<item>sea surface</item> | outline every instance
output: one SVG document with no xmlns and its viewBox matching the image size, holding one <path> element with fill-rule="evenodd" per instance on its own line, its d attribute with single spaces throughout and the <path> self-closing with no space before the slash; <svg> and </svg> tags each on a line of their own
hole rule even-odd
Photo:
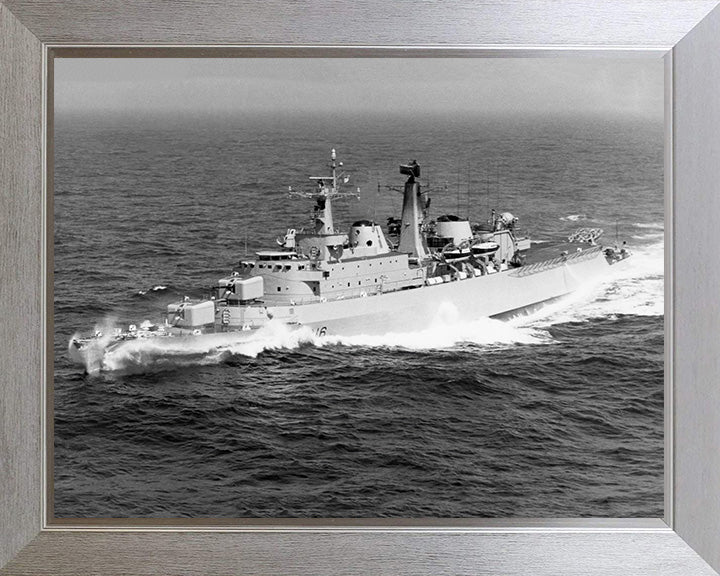
<svg viewBox="0 0 720 576">
<path fill-rule="evenodd" d="M 54 348 L 55 515 L 63 517 L 654 517 L 663 515 L 663 123 L 622 117 L 512 117 L 282 116 L 214 118 L 167 116 L 129 118 L 57 114 L 55 139 Z M 150 344 L 109 358 L 103 371 L 89 374 L 66 355 L 71 336 L 101 327 L 160 320 L 166 305 L 185 296 L 201 297 L 246 254 L 270 245 L 289 228 L 309 225 L 311 202 L 287 196 L 288 185 L 302 190 L 311 175 L 324 175 L 332 147 L 362 197 L 335 202 L 335 222 L 343 227 L 357 219 L 399 216 L 401 202 L 399 164 L 416 158 L 432 192 L 432 214 L 458 213 L 480 222 L 494 209 L 515 213 L 523 230 L 539 243 L 562 238 L 581 226 L 604 228 L 606 243 L 627 241 L 633 254 L 630 267 L 540 311 L 506 320 L 466 321 L 449 301 L 441 318 L 428 319 L 428 329 L 408 334 L 389 317 L 387 336 L 323 337 L 274 325 L 217 351 L 199 345 L 169 352 Z"/>
</svg>

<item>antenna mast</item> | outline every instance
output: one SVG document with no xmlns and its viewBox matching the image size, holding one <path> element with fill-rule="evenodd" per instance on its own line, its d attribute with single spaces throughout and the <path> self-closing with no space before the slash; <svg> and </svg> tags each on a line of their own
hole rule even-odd
<svg viewBox="0 0 720 576">
<path fill-rule="evenodd" d="M 296 191 L 290 186 L 288 190 L 290 196 L 315 199 L 316 203 L 313 214 L 316 234 L 326 235 L 335 233 L 332 209 L 332 200 L 336 198 L 353 196 L 359 199 L 359 188 L 354 192 L 348 192 L 340 189 L 340 184 L 347 184 L 350 177 L 343 172 L 337 174 L 337 168 L 343 166 L 342 162 L 336 163 L 336 151 L 332 148 L 330 161 L 331 176 L 310 177 L 310 180 L 316 183 L 315 189 L 308 191 Z"/>
</svg>

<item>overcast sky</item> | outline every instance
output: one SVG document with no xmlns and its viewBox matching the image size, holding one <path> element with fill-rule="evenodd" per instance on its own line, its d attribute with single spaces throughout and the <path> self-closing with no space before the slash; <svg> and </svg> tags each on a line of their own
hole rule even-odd
<svg viewBox="0 0 720 576">
<path fill-rule="evenodd" d="M 663 59 L 548 58 L 512 59 L 499 58 L 417 59 L 356 58 L 352 59 L 82 59 L 60 58 L 55 60 L 55 104 L 57 112 L 98 112 L 143 113 L 180 111 L 195 114 L 210 113 L 313 112 L 412 112 L 509 113 L 518 112 L 547 114 L 562 113 L 601 114 L 614 113 L 663 119 Z"/>
</svg>

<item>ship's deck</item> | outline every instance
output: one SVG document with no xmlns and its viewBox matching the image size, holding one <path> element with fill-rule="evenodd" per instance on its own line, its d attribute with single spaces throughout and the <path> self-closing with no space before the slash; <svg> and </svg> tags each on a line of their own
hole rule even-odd
<svg viewBox="0 0 720 576">
<path fill-rule="evenodd" d="M 530 249 L 523 251 L 525 258 L 525 264 L 528 265 L 546 261 L 559 257 L 564 251 L 569 255 L 575 253 L 580 247 L 583 251 L 596 247 L 586 243 L 572 243 L 565 241 L 549 241 L 531 245 Z"/>
</svg>

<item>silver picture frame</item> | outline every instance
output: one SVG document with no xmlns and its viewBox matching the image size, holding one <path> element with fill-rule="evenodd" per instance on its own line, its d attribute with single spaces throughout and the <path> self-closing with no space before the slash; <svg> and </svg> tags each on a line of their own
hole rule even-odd
<svg viewBox="0 0 720 576">
<path fill-rule="evenodd" d="M 230 0 L 204 2 L 64 1 L 0 0 L 0 297 L 0 574 L 244 574 L 372 574 L 715 574 L 720 567 L 720 395 L 720 340 L 713 335 L 719 320 L 720 267 L 715 266 L 714 214 L 720 215 L 718 136 L 720 125 L 720 11 L 715 0 L 618 1 L 609 3 L 496 0 L 481 3 L 465 0 L 451 4 L 405 0 L 391 4 L 375 0 L 362 3 L 310 1 L 301 5 L 277 1 L 240 5 Z M 149 54 L 166 56 L 419 57 L 586 57 L 623 56 L 665 58 L 666 120 L 666 258 L 665 517 L 661 519 L 394 520 L 202 521 L 55 522 L 51 510 L 51 396 L 46 385 L 52 342 L 46 329 L 52 313 L 51 248 L 47 225 L 52 205 L 52 123 L 47 121 L 52 105 L 52 58 L 95 55 L 144 56 Z"/>
</svg>

